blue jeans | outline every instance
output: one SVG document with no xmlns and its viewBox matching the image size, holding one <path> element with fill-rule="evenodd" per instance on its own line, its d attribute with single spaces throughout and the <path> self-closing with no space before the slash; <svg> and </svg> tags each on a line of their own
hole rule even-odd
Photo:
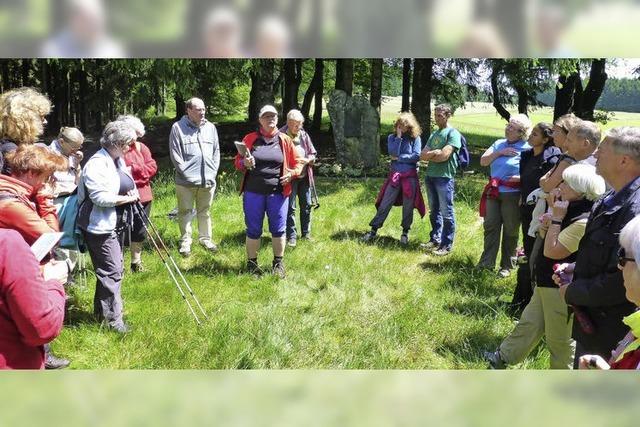
<svg viewBox="0 0 640 427">
<path fill-rule="evenodd" d="M 304 177 L 300 179 L 296 179 L 291 183 L 292 191 L 289 197 L 289 205 L 286 228 L 286 234 L 287 238 L 296 239 L 297 235 L 296 224 L 296 211 L 297 206 L 296 199 L 299 201 L 300 215 L 300 224 L 302 236 L 308 236 L 310 232 L 311 209 L 311 191 L 308 177 Z"/>
<path fill-rule="evenodd" d="M 434 242 L 442 248 L 451 249 L 453 244 L 455 232 L 455 221 L 453 205 L 454 189 L 454 178 L 432 177 L 426 176 L 425 181 L 426 189 L 430 212 L 429 216 L 432 229 L 430 236 L 430 241 Z"/>
</svg>

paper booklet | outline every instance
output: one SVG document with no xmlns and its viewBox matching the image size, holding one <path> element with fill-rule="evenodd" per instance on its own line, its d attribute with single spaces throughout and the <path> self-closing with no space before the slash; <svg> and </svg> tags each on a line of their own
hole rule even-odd
<svg viewBox="0 0 640 427">
<path fill-rule="evenodd" d="M 42 234 L 31 246 L 31 249 L 34 254 L 36 258 L 40 262 L 49 253 L 60 240 L 64 233 L 60 232 L 51 232 Z"/>
<path fill-rule="evenodd" d="M 251 155 L 247 147 L 244 142 L 234 141 L 234 144 L 238 152 L 242 157 L 246 158 L 251 156 Z"/>
</svg>

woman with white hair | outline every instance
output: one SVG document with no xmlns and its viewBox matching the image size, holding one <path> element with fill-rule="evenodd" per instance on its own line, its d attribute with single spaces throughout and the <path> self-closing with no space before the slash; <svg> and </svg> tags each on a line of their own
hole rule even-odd
<svg viewBox="0 0 640 427">
<path fill-rule="evenodd" d="M 300 212 L 300 230 L 302 239 L 310 239 L 311 217 L 312 202 L 311 199 L 311 185 L 313 181 L 313 165 L 315 161 L 317 153 L 309 135 L 303 128 L 304 117 L 298 109 L 292 109 L 287 115 L 287 124 L 280 129 L 280 132 L 286 133 L 293 142 L 300 160 L 304 165 L 301 174 L 291 182 L 292 191 L 289 197 L 289 205 L 287 217 L 286 230 L 287 245 L 291 247 L 295 247 L 297 243 L 298 231 L 296 228 L 296 207 L 299 206 Z"/>
<path fill-rule="evenodd" d="M 640 369 L 640 311 L 637 310 L 623 319 L 623 323 L 631 328 L 629 332 L 613 351 L 611 357 L 607 363 L 600 355 L 586 355 L 579 357 L 579 369 Z M 621 230 L 619 239 L 620 245 L 618 268 L 622 271 L 627 300 L 640 307 L 640 216 L 636 216 Z"/>
<path fill-rule="evenodd" d="M 522 151 L 532 148 L 526 143 L 533 124 L 525 114 L 518 114 L 511 117 L 505 129 L 505 138 L 498 140 L 487 149 L 480 159 L 481 166 L 490 166 L 490 179 L 483 192 L 480 204 L 480 216 L 484 218 L 484 247 L 478 267 L 494 270 L 500 242 L 502 247 L 499 275 L 507 278 L 514 267 L 514 257 L 518 240 L 520 221 L 520 181 L 519 168 Z"/>
<path fill-rule="evenodd" d="M 494 369 L 502 369 L 508 364 L 521 363 L 537 345 L 544 335 L 550 353 L 550 368 L 555 369 L 572 369 L 576 343 L 571 339 L 572 324 L 568 309 L 553 279 L 554 266 L 560 263 L 574 262 L 580 241 L 585 232 L 586 223 L 594 201 L 604 194 L 606 186 L 603 178 L 597 174 L 594 166 L 578 164 L 568 167 L 562 174 L 563 182 L 550 195 L 551 216 L 545 216 L 542 230 L 546 229 L 543 246 L 535 259 L 532 277 L 535 287 L 531 300 L 525 308 L 517 325 L 495 352 L 487 352 L 483 355 Z"/>
<path fill-rule="evenodd" d="M 140 200 L 147 217 L 150 217 L 151 207 L 153 196 L 150 181 L 156 174 L 158 169 L 155 159 L 153 159 L 149 148 L 139 140 L 145 135 L 145 127 L 139 118 L 131 115 L 121 116 L 116 120 L 129 124 L 135 130 L 137 138 L 134 143 L 130 145 L 128 151 L 125 152 L 124 157 L 125 164 L 129 168 L 139 194 Z M 145 232 L 143 224 L 143 220 L 139 215 L 135 214 L 133 220 L 133 226 L 131 232 L 130 246 L 131 252 L 131 272 L 137 272 L 144 271 L 141 259 L 142 245 L 145 239 Z"/>
<path fill-rule="evenodd" d="M 124 121 L 115 121 L 107 124 L 100 139 L 101 149 L 89 159 L 84 167 L 78 189 L 79 210 L 78 215 L 78 226 L 81 230 L 94 267 L 97 281 L 94 299 L 94 313 L 98 318 L 106 323 L 107 327 L 119 333 L 126 333 L 129 329 L 123 319 L 123 304 L 121 296 L 121 285 L 123 274 L 123 266 L 122 251 L 118 235 L 131 222 L 131 209 L 124 209 L 129 205 L 139 200 L 134 180 L 124 162 L 123 158 L 130 145 L 134 143 L 137 137 L 135 130 Z"/>
</svg>

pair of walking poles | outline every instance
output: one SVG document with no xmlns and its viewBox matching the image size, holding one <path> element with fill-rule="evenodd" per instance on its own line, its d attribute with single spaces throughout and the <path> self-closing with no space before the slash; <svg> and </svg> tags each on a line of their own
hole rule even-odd
<svg viewBox="0 0 640 427">
<path fill-rule="evenodd" d="M 163 241 L 157 228 L 151 221 L 144 208 L 141 202 L 139 201 L 132 205 L 134 211 L 140 218 L 144 229 L 152 245 L 158 254 L 180 294 L 182 298 L 186 303 L 197 324 L 201 326 L 201 322 L 185 292 L 186 290 L 201 312 L 204 319 L 208 320 L 208 317 L 195 294 Z"/>
</svg>

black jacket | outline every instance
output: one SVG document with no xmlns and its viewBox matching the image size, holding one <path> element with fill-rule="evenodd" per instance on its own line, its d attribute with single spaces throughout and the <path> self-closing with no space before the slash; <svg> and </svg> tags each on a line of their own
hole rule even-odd
<svg viewBox="0 0 640 427">
<path fill-rule="evenodd" d="M 573 281 L 568 287 L 565 298 L 567 303 L 581 307 L 590 318 L 595 328 L 594 334 L 586 334 L 577 321 L 573 325 L 573 338 L 580 343 L 587 352 L 601 355 L 606 359 L 629 328 L 622 323 L 622 318 L 632 313 L 636 307 L 626 299 L 622 273 L 618 268 L 619 235 L 622 228 L 640 212 L 640 177 L 616 194 L 612 190 L 595 203 L 585 229 L 585 234 L 579 243 Z M 610 202 L 605 204 L 605 200 L 610 198 Z"/>
</svg>

